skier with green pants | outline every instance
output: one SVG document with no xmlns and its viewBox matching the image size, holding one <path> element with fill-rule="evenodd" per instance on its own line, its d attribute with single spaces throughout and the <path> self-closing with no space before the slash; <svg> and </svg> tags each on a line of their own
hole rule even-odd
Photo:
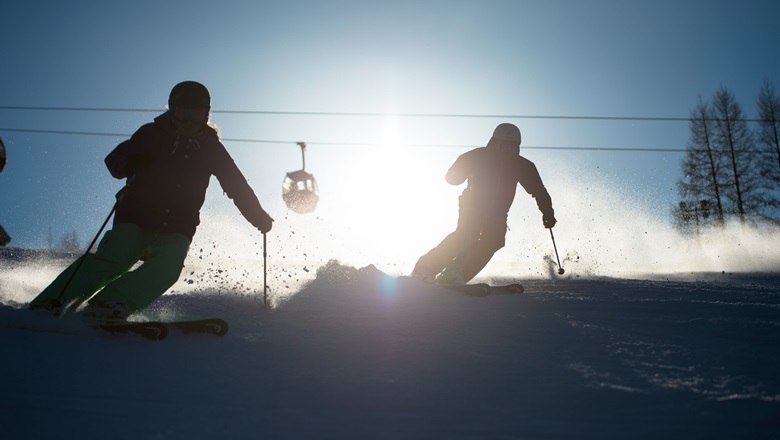
<svg viewBox="0 0 780 440">
<path fill-rule="evenodd" d="M 113 227 L 102 238 L 95 253 L 85 255 L 83 262 L 76 261 L 64 271 L 30 303 L 29 307 L 60 313 L 63 307 L 76 307 L 86 301 L 83 313 L 89 317 L 122 319 L 147 307 L 178 280 L 193 236 L 200 221 L 199 215 L 211 176 L 215 176 L 227 196 L 232 199 L 244 217 L 263 234 L 271 230 L 273 220 L 261 206 L 255 194 L 221 142 L 215 129 L 209 125 L 210 95 L 206 87 L 194 81 L 186 81 L 175 85 L 169 96 L 168 111 L 141 127 L 127 140 L 119 144 L 104 160 L 108 169 L 116 179 L 127 179 L 127 185 L 118 193 Z M 131 270 L 138 261 L 143 262 L 137 269 Z"/>
</svg>

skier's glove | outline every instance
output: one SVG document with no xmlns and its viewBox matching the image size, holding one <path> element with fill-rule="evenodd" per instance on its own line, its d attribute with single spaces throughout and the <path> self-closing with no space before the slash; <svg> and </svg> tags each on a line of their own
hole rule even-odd
<svg viewBox="0 0 780 440">
<path fill-rule="evenodd" d="M 260 214 L 252 222 L 253 225 L 264 234 L 269 232 L 272 228 L 272 226 L 274 219 L 266 212 L 263 209 Z"/>
<path fill-rule="evenodd" d="M 548 213 L 543 214 L 543 224 L 545 228 L 550 229 L 554 227 L 557 222 L 552 212 L 548 212 Z"/>
</svg>

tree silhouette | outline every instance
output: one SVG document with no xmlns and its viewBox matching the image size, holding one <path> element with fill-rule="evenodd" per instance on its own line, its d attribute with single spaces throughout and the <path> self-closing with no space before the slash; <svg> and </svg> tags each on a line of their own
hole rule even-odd
<svg viewBox="0 0 780 440">
<path fill-rule="evenodd" d="M 691 111 L 689 124 L 690 134 L 685 158 L 682 163 L 682 177 L 678 182 L 679 202 L 673 211 L 676 224 L 682 229 L 689 230 L 712 224 L 723 225 L 728 218 L 735 217 L 743 221 L 771 220 L 777 222 L 777 204 L 778 184 L 774 172 L 780 173 L 780 149 L 777 142 L 778 125 L 775 117 L 780 116 L 778 100 L 770 85 L 766 85 L 759 96 L 759 107 L 762 114 L 758 135 L 760 144 L 758 148 L 740 106 L 730 91 L 724 86 L 714 94 L 711 105 L 701 101 Z"/>
<path fill-rule="evenodd" d="M 683 178 L 677 183 L 681 198 L 676 214 L 678 225 L 682 226 L 692 221 L 698 226 L 714 221 L 722 225 L 724 221 L 724 215 L 720 189 L 726 178 L 722 156 L 713 151 L 712 136 L 714 123 L 712 117 L 710 108 L 700 100 L 699 104 L 691 111 L 689 128 L 690 134 L 686 156 L 683 161 Z"/>
<path fill-rule="evenodd" d="M 765 80 L 759 94 L 757 102 L 759 114 L 759 125 L 757 133 L 757 141 L 761 154 L 762 176 L 764 177 L 767 203 L 768 207 L 773 210 L 773 217 L 777 219 L 780 208 L 780 156 L 780 100 L 772 84 Z"/>
</svg>

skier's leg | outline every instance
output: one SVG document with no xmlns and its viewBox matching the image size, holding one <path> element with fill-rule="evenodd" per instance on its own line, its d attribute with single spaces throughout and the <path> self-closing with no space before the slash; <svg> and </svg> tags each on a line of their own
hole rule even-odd
<svg viewBox="0 0 780 440">
<path fill-rule="evenodd" d="M 128 272 L 109 284 L 88 302 L 92 305 L 111 303 L 121 303 L 129 314 L 143 309 L 148 306 L 179 279 L 189 247 L 190 239 L 182 234 L 158 234 L 150 240 L 149 254 L 145 256 L 145 262 L 135 270 Z"/>
<path fill-rule="evenodd" d="M 130 224 L 118 224 L 106 233 L 99 244 L 95 254 L 87 254 L 77 273 L 73 276 L 73 272 L 77 269 L 78 260 L 73 263 L 64 271 L 29 304 L 31 308 L 39 307 L 59 297 L 60 304 L 68 304 L 74 300 L 83 301 L 87 299 L 98 290 L 117 277 L 131 268 L 140 258 L 142 251 L 142 231 L 138 226 Z M 73 277 L 64 292 L 62 291 L 72 276 Z"/>
<path fill-rule="evenodd" d="M 495 253 L 505 245 L 505 237 L 507 226 L 505 221 L 493 222 L 484 228 L 479 240 L 475 246 L 467 253 L 462 257 L 461 268 L 463 276 L 466 281 L 473 279 L 487 264 Z"/>
<path fill-rule="evenodd" d="M 462 235 L 462 231 L 456 230 L 445 237 L 441 243 L 419 258 L 412 273 L 412 276 L 423 278 L 432 278 L 444 269 L 460 251 L 463 240 Z"/>
<path fill-rule="evenodd" d="M 475 244 L 479 236 L 479 229 L 478 222 L 470 212 L 461 206 L 458 222 L 456 230 L 444 238 L 441 243 L 419 258 L 412 273 L 412 277 L 416 274 L 428 274 L 433 278 L 448 266 L 455 258 Z"/>
</svg>

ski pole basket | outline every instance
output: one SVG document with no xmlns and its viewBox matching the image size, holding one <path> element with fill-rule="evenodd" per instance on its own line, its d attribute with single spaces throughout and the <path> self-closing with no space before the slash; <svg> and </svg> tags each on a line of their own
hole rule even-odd
<svg viewBox="0 0 780 440">
<path fill-rule="evenodd" d="M 305 153 L 306 145 L 303 141 L 296 144 L 301 148 L 302 160 L 302 169 L 295 171 L 288 172 L 283 182 L 282 189 L 282 197 L 289 209 L 297 213 L 302 214 L 311 212 L 315 209 L 319 199 L 319 192 L 316 180 L 312 174 L 305 171 Z"/>
</svg>

